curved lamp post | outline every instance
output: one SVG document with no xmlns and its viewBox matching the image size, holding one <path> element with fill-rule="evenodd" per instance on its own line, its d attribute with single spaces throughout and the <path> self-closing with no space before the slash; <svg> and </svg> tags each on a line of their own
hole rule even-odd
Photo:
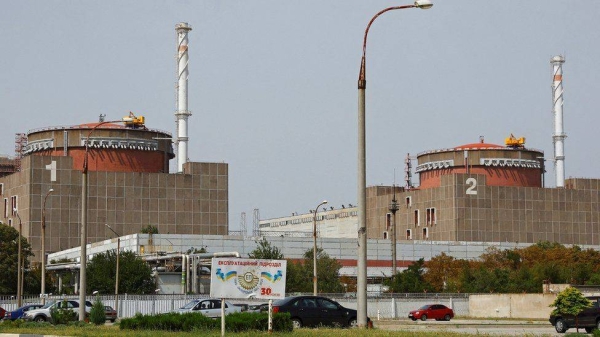
<svg viewBox="0 0 600 337">
<path fill-rule="evenodd" d="M 85 303 L 86 297 L 86 285 L 87 279 L 86 275 L 87 257 L 87 215 L 88 207 L 87 203 L 88 191 L 88 179 L 87 175 L 88 169 L 88 159 L 89 139 L 92 133 L 100 126 L 109 123 L 116 123 L 123 122 L 123 120 L 118 120 L 114 121 L 107 121 L 101 122 L 94 126 L 89 132 L 85 140 L 85 149 L 82 173 L 82 184 L 81 219 L 80 264 L 79 296 L 79 303 Z M 79 305 L 79 321 L 85 321 L 85 305 Z"/>
<path fill-rule="evenodd" d="M 433 5 L 430 0 L 418 0 L 412 5 L 397 6 L 387 8 L 379 12 L 369 21 L 364 34 L 363 47 L 363 51 L 358 82 L 358 178 L 358 241 L 359 245 L 357 267 L 357 321 L 359 327 L 367 327 L 367 293 L 366 289 L 367 285 L 367 240 L 366 217 L 366 175 L 365 116 L 366 63 L 366 45 L 368 33 L 371 26 L 375 19 L 384 13 L 393 10 L 412 8 L 430 9 Z"/>
<path fill-rule="evenodd" d="M 113 232 L 117 237 L 117 244 L 116 261 L 116 265 L 115 296 L 115 310 L 117 314 L 117 318 L 119 315 L 119 304 L 118 300 L 119 284 L 119 268 L 120 246 L 120 236 L 116 231 L 112 229 L 110 225 L 106 224 L 104 225 Z"/>
<path fill-rule="evenodd" d="M 22 280 L 21 282 L 22 276 L 21 272 L 22 268 L 22 245 L 21 241 L 22 231 L 22 221 L 17 209 L 15 207 L 14 212 L 17 217 L 18 217 L 19 221 L 19 234 L 17 239 L 18 241 L 18 266 L 17 271 L 18 269 L 17 282 L 17 299 L 19 309 L 22 305 Z"/>
<path fill-rule="evenodd" d="M 316 241 L 317 235 L 316 218 L 319 207 L 327 203 L 326 199 L 317 206 L 314 212 L 313 223 L 313 295 L 316 296 L 317 294 L 317 246 Z"/>
<path fill-rule="evenodd" d="M 46 194 L 44 198 L 42 210 L 41 229 L 42 229 L 41 256 L 42 260 L 41 271 L 41 292 L 40 296 L 42 297 L 42 304 L 45 304 L 46 297 L 45 286 L 45 274 L 46 270 L 45 269 L 46 265 L 45 246 L 45 229 L 46 225 L 45 223 L 46 203 L 47 199 L 50 194 L 54 192 L 54 189 L 51 188 Z"/>
</svg>

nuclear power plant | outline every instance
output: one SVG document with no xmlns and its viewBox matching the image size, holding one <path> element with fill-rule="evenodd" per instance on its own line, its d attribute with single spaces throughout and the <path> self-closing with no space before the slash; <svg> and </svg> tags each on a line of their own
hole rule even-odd
<svg viewBox="0 0 600 337">
<path fill-rule="evenodd" d="M 119 120 L 105 121 L 102 115 L 98 121 L 75 125 L 43 127 L 15 136 L 15 158 L 0 158 L 0 197 L 5 202 L 0 221 L 14 227 L 22 223 L 22 233 L 30 242 L 37 262 L 46 254 L 71 250 L 82 245 L 82 227 L 87 228 L 86 243 L 92 247 L 113 236 L 112 230 L 122 236 L 141 233 L 149 226 L 155 226 L 162 235 L 180 235 L 178 246 L 181 250 L 186 237 L 195 235 L 219 237 L 223 240 L 247 241 L 245 229 L 239 238 L 222 238 L 229 234 L 229 206 L 228 163 L 191 162 L 188 157 L 189 138 L 188 124 L 191 113 L 188 104 L 188 82 L 189 72 L 188 35 L 192 28 L 185 22 L 175 26 L 177 45 L 175 134 L 150 128 L 151 119 L 132 113 Z M 552 73 L 554 128 L 553 132 L 554 158 L 546 158 L 542 151 L 527 147 L 525 137 L 509 135 L 501 146 L 481 139 L 472 143 L 421 152 L 414 158 L 407 155 L 405 186 L 372 186 L 367 188 L 367 237 L 372 240 L 398 242 L 400 252 L 403 246 L 437 243 L 448 248 L 455 243 L 482 245 L 500 243 L 532 244 L 540 241 L 600 246 L 600 179 L 565 178 L 562 65 L 566 61 L 561 55 L 551 58 Z M 336 238 L 335 244 L 345 249 L 343 267 L 354 268 L 356 260 L 348 257 L 347 251 L 354 252 L 358 229 L 356 205 L 348 204 L 272 219 L 255 219 L 253 236 L 275 236 L 284 243 L 287 237 L 311 237 L 313 226 L 318 228 L 319 238 Z M 366 261 L 369 267 L 390 267 L 391 258 L 379 254 Z M 545 181 L 546 161 L 553 161 L 555 175 L 553 185 Z M 300 258 L 311 241 L 301 241 L 290 258 Z M 149 238 L 145 244 L 135 243 L 138 254 L 146 254 L 153 244 Z M 177 159 L 175 173 L 169 173 L 170 160 Z M 419 183 L 413 184 L 412 175 L 418 175 Z M 42 254 L 42 238 L 45 238 L 45 250 Z M 412 259 L 420 254 L 412 250 Z"/>
<path fill-rule="evenodd" d="M 23 234 L 31 243 L 35 261 L 41 261 L 42 236 L 46 238 L 45 254 L 80 246 L 82 214 L 87 218 L 87 243 L 94 243 L 114 236 L 106 224 L 121 235 L 140 233 L 150 225 L 156 227 L 160 233 L 226 235 L 228 231 L 228 164 L 194 162 L 188 161 L 188 119 L 191 114 L 188 108 L 188 33 L 192 28 L 186 23 L 178 23 L 175 28 L 178 42 L 177 53 L 178 64 L 176 85 L 177 103 L 176 110 L 177 136 L 174 140 L 169 132 L 147 128 L 145 117 L 133 114 L 111 121 L 105 121 L 102 114 L 98 122 L 64 126 L 44 127 L 17 135 L 15 145 L 16 153 L 14 158 L 0 160 L 0 197 L 5 203 L 0 219 L 3 223 L 16 227 L 21 221 Z M 88 171 L 87 177 L 88 193 L 82 197 L 82 174 L 85 166 Z M 169 161 L 177 156 L 177 174 L 169 174 Z M 172 143 L 177 145 L 177 155 L 173 150 Z"/>
</svg>

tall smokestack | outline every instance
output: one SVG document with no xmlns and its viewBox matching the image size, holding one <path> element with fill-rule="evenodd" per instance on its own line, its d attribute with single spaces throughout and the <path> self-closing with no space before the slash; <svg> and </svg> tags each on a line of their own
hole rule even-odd
<svg viewBox="0 0 600 337">
<path fill-rule="evenodd" d="M 564 153 L 564 140 L 566 137 L 563 126 L 563 96 L 562 73 L 562 65 L 565 61 L 564 57 L 559 55 L 552 58 L 551 63 L 553 67 L 553 102 L 554 124 L 554 133 L 553 137 L 554 147 L 554 153 L 555 173 L 556 187 L 564 187 L 565 178 Z"/>
<path fill-rule="evenodd" d="M 187 23 L 184 22 L 176 24 L 176 28 L 178 43 L 177 73 L 178 77 L 177 86 L 177 110 L 175 114 L 177 126 L 177 155 L 178 159 L 177 164 L 177 172 L 183 172 L 183 166 L 188 160 L 188 128 L 187 121 L 191 113 L 188 109 L 188 77 L 189 73 L 188 66 L 188 32 L 193 29 Z"/>
</svg>

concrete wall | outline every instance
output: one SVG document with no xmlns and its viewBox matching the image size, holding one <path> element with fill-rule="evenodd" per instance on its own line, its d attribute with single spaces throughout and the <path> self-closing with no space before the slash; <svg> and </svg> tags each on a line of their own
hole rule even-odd
<svg viewBox="0 0 600 337">
<path fill-rule="evenodd" d="M 519 318 L 542 319 L 547 319 L 550 315 L 552 309 L 550 305 L 556 298 L 556 294 L 492 294 L 490 295 L 471 295 L 469 298 L 469 316 L 481 318 Z"/>
</svg>

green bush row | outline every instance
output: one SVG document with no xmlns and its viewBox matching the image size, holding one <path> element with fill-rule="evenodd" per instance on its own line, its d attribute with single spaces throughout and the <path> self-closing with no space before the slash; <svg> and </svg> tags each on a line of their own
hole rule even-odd
<svg viewBox="0 0 600 337">
<path fill-rule="evenodd" d="M 120 329 L 135 330 L 155 330 L 178 331 L 189 331 L 218 330 L 221 326 L 221 320 L 210 318 L 198 313 L 166 313 L 155 315 L 146 315 L 138 314 L 131 318 L 122 319 L 120 322 Z M 225 324 L 226 330 L 231 332 L 254 331 L 268 331 L 268 313 L 235 313 L 225 316 Z M 288 313 L 278 313 L 273 315 L 273 330 L 278 331 L 287 332 L 292 331 L 293 326 Z"/>
</svg>

